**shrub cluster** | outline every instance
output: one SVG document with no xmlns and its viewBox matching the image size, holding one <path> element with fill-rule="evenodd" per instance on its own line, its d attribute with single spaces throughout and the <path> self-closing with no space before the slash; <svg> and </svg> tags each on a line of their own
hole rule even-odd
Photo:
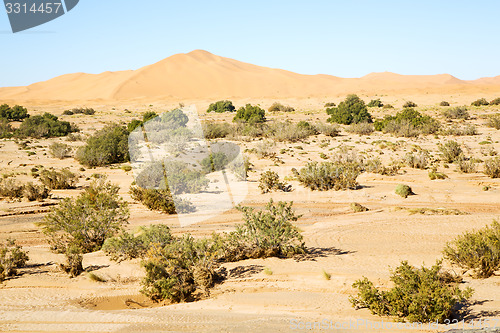
<svg viewBox="0 0 500 333">
<path fill-rule="evenodd" d="M 261 123 L 266 121 L 265 115 L 265 111 L 258 106 L 253 106 L 250 104 L 246 104 L 246 106 L 238 109 L 233 121 L 238 122 L 243 122 L 252 124 L 255 123 Z"/>
<path fill-rule="evenodd" d="M 471 118 L 467 110 L 467 107 L 463 106 L 459 106 L 457 107 L 445 110 L 443 113 L 444 116 L 449 119 L 467 119 Z"/>
<path fill-rule="evenodd" d="M 418 136 L 420 133 L 425 134 L 429 134 L 436 133 L 440 127 L 439 121 L 429 116 L 424 116 L 419 112 L 412 108 L 405 108 L 394 116 L 385 116 L 383 120 L 377 120 L 374 124 L 376 130 L 404 137 L 411 137 Z"/>
<path fill-rule="evenodd" d="M 78 149 L 76 155 L 76 159 L 82 164 L 89 167 L 103 166 L 115 163 L 121 163 L 129 161 L 128 136 L 129 133 L 126 128 L 118 125 L 109 125 L 98 131 L 92 136 L 88 138 L 86 145 Z"/>
<path fill-rule="evenodd" d="M 53 142 L 49 147 L 49 151 L 52 156 L 59 159 L 63 159 L 69 155 L 71 153 L 72 149 L 69 145 L 63 143 L 57 142 Z"/>
<path fill-rule="evenodd" d="M 500 97 L 498 98 L 496 98 L 492 100 L 489 104 L 490 105 L 500 105 Z"/>
<path fill-rule="evenodd" d="M 59 171 L 52 169 L 45 169 L 41 170 L 39 174 L 39 178 L 43 185 L 47 186 L 50 189 L 66 189 L 73 188 L 76 183 L 78 179 L 78 176 L 70 171 L 68 168 L 64 168 Z"/>
<path fill-rule="evenodd" d="M 369 135 L 374 132 L 374 125 L 371 123 L 365 122 L 361 122 L 359 123 L 352 123 L 347 129 L 348 132 L 357 134 L 362 135 Z"/>
<path fill-rule="evenodd" d="M 6 104 L 2 104 L 4 105 L 0 105 L 0 118 L 6 119 L 8 121 L 20 121 L 24 119 L 29 117 L 29 115 L 26 108 L 23 107 L 18 105 L 11 107 Z"/>
<path fill-rule="evenodd" d="M 301 168 L 300 171 L 293 169 L 294 175 L 300 182 L 301 184 L 314 190 L 324 191 L 332 189 L 337 190 L 355 189 L 359 186 L 356 180 L 362 170 L 362 165 L 353 161 L 340 161 L 326 162 L 317 163 L 319 162 L 308 162 L 305 167 Z"/>
<path fill-rule="evenodd" d="M 327 114 L 329 114 L 328 122 L 350 125 L 352 123 L 368 122 L 372 122 L 372 119 L 363 100 L 360 99 L 357 95 L 351 94 L 346 97 L 346 99 L 339 104 L 338 107 L 330 108 L 326 109 Z"/>
<path fill-rule="evenodd" d="M 204 137 L 209 140 L 213 139 L 224 138 L 226 137 L 235 130 L 231 125 L 225 122 L 221 123 L 207 122 L 202 123 L 203 129 Z"/>
<path fill-rule="evenodd" d="M 484 173 L 491 178 L 500 178 L 500 157 L 495 157 L 484 162 Z"/>
<path fill-rule="evenodd" d="M 291 185 L 287 185 L 286 183 L 280 181 L 279 176 L 276 172 L 272 171 L 267 171 L 262 173 L 259 182 L 259 187 L 262 194 L 267 193 L 272 191 L 276 191 L 291 192 Z"/>
<path fill-rule="evenodd" d="M 11 199 L 20 198 L 24 197 L 29 201 L 42 201 L 50 196 L 50 189 L 42 185 L 34 185 L 33 183 L 29 182 L 25 184 L 20 184 L 15 179 L 0 180 L 0 197 L 5 197 Z"/>
<path fill-rule="evenodd" d="M 287 106 L 286 106 L 278 102 L 274 102 L 269 108 L 268 111 L 271 112 L 276 112 L 280 111 L 285 112 L 292 112 L 296 110 L 293 107 Z"/>
<path fill-rule="evenodd" d="M 384 104 L 379 100 L 381 99 L 374 99 L 370 101 L 367 105 L 367 107 L 376 107 L 380 108 L 384 106 Z"/>
<path fill-rule="evenodd" d="M 77 127 L 73 125 L 68 122 L 58 120 L 58 117 L 48 113 L 44 113 L 43 115 L 32 116 L 24 120 L 21 124 L 16 134 L 21 137 L 47 138 L 54 137 L 60 137 L 68 135 L 70 133 L 79 131 Z"/>
<path fill-rule="evenodd" d="M 193 205 L 188 201 L 180 198 L 174 198 L 168 189 L 143 188 L 138 186 L 130 186 L 130 192 L 132 199 L 136 200 L 145 205 L 148 209 L 162 212 L 168 214 L 184 213 L 193 211 L 194 209 Z"/>
<path fill-rule="evenodd" d="M 407 101 L 403 106 L 403 108 L 412 108 L 417 107 L 417 104 L 411 101 Z"/>
<path fill-rule="evenodd" d="M 468 288 L 463 291 L 459 289 L 458 284 L 451 274 L 443 271 L 441 262 L 437 262 L 434 266 L 427 268 L 423 266 L 420 269 L 409 265 L 407 261 L 402 261 L 400 265 L 392 272 L 391 277 L 394 286 L 387 291 L 378 289 L 366 277 L 355 282 L 353 287 L 358 289 L 358 294 L 349 300 L 355 308 L 368 308 L 372 314 L 395 317 L 400 320 L 411 322 L 430 322 L 437 321 L 441 323 L 453 316 L 458 304 L 464 302 L 472 296 L 472 289 Z"/>
<path fill-rule="evenodd" d="M 449 140 L 451 141 L 448 141 L 444 144 L 439 144 L 439 149 L 442 155 L 442 160 L 446 163 L 451 163 L 456 162 L 464 155 L 463 151 L 460 146 L 460 144 L 455 141 Z"/>
<path fill-rule="evenodd" d="M 152 111 L 148 111 L 143 114 L 142 122 L 141 120 L 134 119 L 129 123 L 127 125 L 127 129 L 129 132 L 133 132 L 137 127 L 141 126 L 148 121 L 158 117 L 158 115 L 156 112 Z"/>
<path fill-rule="evenodd" d="M 497 114 L 491 115 L 488 117 L 486 125 L 489 127 L 491 127 L 497 129 L 497 130 L 500 129 L 500 115 L 498 112 Z"/>
<path fill-rule="evenodd" d="M 25 266 L 26 263 L 29 259 L 27 252 L 23 251 L 21 247 L 17 245 L 13 239 L 8 239 L 5 244 L 0 245 L 0 282 L 4 281 L 8 277 L 15 276 L 17 273 L 17 268 L 21 268 Z"/>
<path fill-rule="evenodd" d="M 207 113 L 214 112 L 219 113 L 230 112 L 234 112 L 235 108 L 232 102 L 233 101 L 226 100 L 223 100 L 210 104 L 207 110 Z"/>
<path fill-rule="evenodd" d="M 488 101 L 484 98 L 481 98 L 471 103 L 472 106 L 476 106 L 477 107 L 481 106 L 485 106 L 489 105 Z"/>
<path fill-rule="evenodd" d="M 79 114 L 90 115 L 94 115 L 96 111 L 92 108 L 74 108 L 70 110 L 65 110 L 63 113 L 63 115 L 70 115 Z"/>
</svg>

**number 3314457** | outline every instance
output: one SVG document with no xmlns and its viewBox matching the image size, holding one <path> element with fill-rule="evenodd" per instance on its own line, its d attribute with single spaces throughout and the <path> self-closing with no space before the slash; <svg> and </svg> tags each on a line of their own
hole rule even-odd
<svg viewBox="0 0 500 333">
<path fill-rule="evenodd" d="M 62 4 L 61 2 L 49 3 L 44 2 L 39 4 L 35 4 L 29 5 L 25 3 L 18 3 L 14 2 L 14 3 L 5 3 L 7 14 L 25 14 L 32 13 L 53 14 L 51 13 L 57 14 L 61 10 Z"/>
</svg>

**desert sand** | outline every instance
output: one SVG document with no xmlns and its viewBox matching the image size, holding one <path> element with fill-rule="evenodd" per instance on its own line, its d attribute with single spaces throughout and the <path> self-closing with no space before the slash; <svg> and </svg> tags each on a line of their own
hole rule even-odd
<svg viewBox="0 0 500 333">
<path fill-rule="evenodd" d="M 228 279 L 213 289 L 210 297 L 195 302 L 176 304 L 154 304 L 140 294 L 140 281 L 145 274 L 138 260 L 117 263 L 109 260 L 101 251 L 84 255 L 84 265 L 87 272 L 72 280 L 57 266 L 64 261 L 64 256 L 52 253 L 45 237 L 36 224 L 60 198 L 77 195 L 93 173 L 107 174 L 109 180 L 120 185 L 120 194 L 130 203 L 131 217 L 127 229 L 133 230 L 139 226 L 160 223 L 169 225 L 175 235 L 190 233 L 196 236 L 231 230 L 242 221 L 241 212 L 231 210 L 216 218 L 183 228 L 175 217 L 151 211 L 131 199 L 128 190 L 133 180 L 132 172 L 110 167 L 82 170 L 74 158 L 54 159 L 48 153 L 48 146 L 53 142 L 69 143 L 75 149 L 84 142 L 67 142 L 62 138 L 31 140 L 28 145 L 37 153 L 30 156 L 12 140 L 0 140 L 0 169 L 2 174 L 12 174 L 21 181 L 31 180 L 30 169 L 37 165 L 59 168 L 67 167 L 81 176 L 77 189 L 52 191 L 52 198 L 42 203 L 0 201 L 0 241 L 12 237 L 29 252 L 30 261 L 18 276 L 0 284 L 0 331 L 29 332 L 293 332 L 292 320 L 345 322 L 363 320 L 380 324 L 391 320 L 371 315 L 367 309 L 354 310 L 347 298 L 356 293 L 351 284 L 364 275 L 382 287 L 389 287 L 389 267 L 395 268 L 403 259 L 416 266 L 434 264 L 447 241 L 466 231 L 483 227 L 500 217 L 500 180 L 488 178 L 484 173 L 460 174 L 452 164 L 449 169 L 439 169 L 449 175 L 448 179 L 430 181 L 427 170 L 404 168 L 395 176 L 364 173 L 358 178 L 361 188 L 357 190 L 319 192 L 308 190 L 295 181 L 289 181 L 294 190 L 288 193 L 276 192 L 260 195 L 257 182 L 262 171 L 274 170 L 284 177 L 310 160 L 321 161 L 320 153 L 332 154 L 338 146 L 345 145 L 379 154 L 384 162 L 400 159 L 416 145 L 431 151 L 433 156 L 438 156 L 437 144 L 453 138 L 467 147 L 469 155 L 484 159 L 482 141 L 488 140 L 492 150 L 500 151 L 500 131 L 486 127 L 480 115 L 499 111 L 496 107 L 471 109 L 472 123 L 478 126 L 479 135 L 458 137 L 424 136 L 410 140 L 376 132 L 367 137 L 349 133 L 343 128 L 340 136 L 332 138 L 319 135 L 304 142 L 275 144 L 275 152 L 285 163 L 276 167 L 273 161 L 249 154 L 253 169 L 249 176 L 250 195 L 244 200 L 245 205 L 261 207 L 270 199 L 294 202 L 294 209 L 304 216 L 297 222 L 313 254 L 301 260 L 272 258 L 247 260 L 223 265 L 229 270 Z M 92 116 L 77 115 L 60 117 L 78 125 L 86 136 L 108 123 L 127 122 L 149 110 L 164 112 L 182 103 L 195 105 L 203 121 L 231 121 L 233 114 L 205 114 L 208 104 L 220 98 L 232 99 L 237 107 L 249 103 L 259 104 L 266 109 L 275 101 L 294 106 L 295 112 L 270 114 L 268 119 L 326 121 L 323 103 L 332 101 L 338 104 L 347 93 L 356 93 L 365 100 L 376 97 L 399 108 L 407 99 L 417 102 L 422 113 L 437 117 L 444 123 L 438 103 L 445 99 L 453 106 L 464 104 L 481 97 L 498 97 L 500 77 L 468 81 L 462 81 L 449 75 L 406 76 L 389 73 L 371 74 L 359 79 L 345 79 L 324 75 L 309 76 L 242 63 L 198 50 L 187 54 L 175 55 L 155 64 L 137 70 L 94 75 L 81 73 L 67 75 L 26 87 L 0 88 L 0 102 L 26 105 L 32 114 L 47 112 L 60 116 L 64 110 L 82 106 L 94 107 L 98 112 Z M 481 318 L 500 319 L 500 276 L 495 276 L 482 280 L 466 276 L 463 286 L 471 286 L 475 290 L 468 320 Z M 411 214 L 404 208 L 437 208 L 458 209 L 466 215 L 431 215 Z M 410 184 L 416 195 L 403 199 L 393 192 L 398 183 Z M 349 207 L 353 201 L 370 208 L 368 212 L 354 213 Z M 402 332 L 437 332 L 435 328 L 397 329 Z M 375 328 L 361 326 L 345 332 L 382 331 Z M 103 277 L 107 282 L 94 282 L 88 276 L 88 271 Z M 258 141 L 238 142 L 243 149 L 255 147 Z M 371 110 L 376 118 L 395 110 Z M 330 280 L 324 279 L 323 270 L 332 275 Z M 439 331 L 455 328 L 439 325 Z M 264 268 L 273 271 L 272 275 L 265 274 Z M 285 153 L 280 153 L 281 148 L 291 149 Z M 491 190 L 481 190 L 488 184 Z"/>
</svg>

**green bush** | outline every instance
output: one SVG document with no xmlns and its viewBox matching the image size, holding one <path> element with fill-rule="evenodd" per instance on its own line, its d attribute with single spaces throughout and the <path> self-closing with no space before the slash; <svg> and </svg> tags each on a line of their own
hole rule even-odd
<svg viewBox="0 0 500 333">
<path fill-rule="evenodd" d="M 17 273 L 17 268 L 21 268 L 25 266 L 26 263 L 29 259 L 27 252 L 23 251 L 21 247 L 16 244 L 15 240 L 9 238 L 4 245 L 3 243 L 0 247 L 0 282 L 4 281 L 8 277 L 15 276 Z"/>
<path fill-rule="evenodd" d="M 351 205 L 350 206 L 352 211 L 357 213 L 360 212 L 364 212 L 369 210 L 368 208 L 358 203 L 351 203 Z"/>
<path fill-rule="evenodd" d="M 155 246 L 163 247 L 170 243 L 173 239 L 170 229 L 167 225 L 159 224 L 146 227 L 140 227 L 138 234 L 129 233 L 124 231 L 118 236 L 107 239 L 103 244 L 102 249 L 110 258 L 112 260 L 120 262 L 120 261 L 137 258 L 144 258 L 146 255 L 148 250 Z"/>
<path fill-rule="evenodd" d="M 467 232 L 447 244 L 443 251 L 446 259 L 465 270 L 473 270 L 475 276 L 479 278 L 486 278 L 492 276 L 500 267 L 500 224 L 494 220 L 492 225 L 473 232 Z"/>
<path fill-rule="evenodd" d="M 345 162 L 339 161 L 333 162 L 308 162 L 305 167 L 301 168 L 300 171 L 293 169 L 295 177 L 299 180 L 301 184 L 314 190 L 324 191 L 332 189 L 337 190 L 355 189 L 359 186 L 356 180 L 362 170 L 361 164 L 349 161 Z"/>
<path fill-rule="evenodd" d="M 396 136 L 411 137 L 418 136 L 420 133 L 425 134 L 430 134 L 435 133 L 439 130 L 440 126 L 439 122 L 435 119 L 429 116 L 424 116 L 414 109 L 410 108 L 405 108 L 394 116 L 385 116 L 383 120 L 379 120 L 375 122 L 375 129 L 396 135 Z"/>
<path fill-rule="evenodd" d="M 0 118 L 0 139 L 13 137 L 12 136 L 13 134 L 13 129 L 11 125 L 8 120 L 4 118 Z"/>
<path fill-rule="evenodd" d="M 128 132 L 126 128 L 118 125 L 109 125 L 104 128 L 96 132 L 94 135 L 87 139 L 86 145 L 78 149 L 76 156 L 76 159 L 82 164 L 89 167 L 103 166 L 115 163 L 121 163 L 129 161 L 128 136 Z"/>
<path fill-rule="evenodd" d="M 21 124 L 16 134 L 21 137 L 47 138 L 54 137 L 60 137 L 68 135 L 70 133 L 79 131 L 78 128 L 68 122 L 58 120 L 58 117 L 48 113 L 44 113 L 43 115 L 32 116 L 24 120 Z"/>
<path fill-rule="evenodd" d="M 441 101 L 443 102 L 440 102 L 439 106 L 450 106 L 449 102 L 445 101 Z"/>
<path fill-rule="evenodd" d="M 463 151 L 460 146 L 456 141 L 450 141 L 452 140 L 448 141 L 444 144 L 445 145 L 441 144 L 439 145 L 439 149 L 442 155 L 442 160 L 446 163 L 452 163 L 458 161 L 461 156 L 463 155 Z"/>
<path fill-rule="evenodd" d="M 263 194 L 273 191 L 277 191 L 290 192 L 291 190 L 291 185 L 287 185 L 286 183 L 280 181 L 279 176 L 276 172 L 272 171 L 267 171 L 262 173 L 259 182 L 259 188 Z"/>
<path fill-rule="evenodd" d="M 411 101 L 407 101 L 403 106 L 403 108 L 412 108 L 417 107 L 417 104 Z"/>
<path fill-rule="evenodd" d="M 414 194 L 410 186 L 403 184 L 399 184 L 396 186 L 395 193 L 397 194 L 404 198 L 406 198 L 409 196 Z"/>
<path fill-rule="evenodd" d="M 219 113 L 230 112 L 234 112 L 235 108 L 232 102 L 233 101 L 226 100 L 222 100 L 214 103 L 210 104 L 208 110 L 207 108 L 207 113 L 214 112 Z"/>
<path fill-rule="evenodd" d="M 55 208 L 45 216 L 44 220 L 40 223 L 44 232 L 48 237 L 53 249 L 64 254 L 73 246 L 79 248 L 81 252 L 86 253 L 99 250 L 106 239 L 115 235 L 128 221 L 129 214 L 126 202 L 118 196 L 119 187 L 107 181 L 103 178 L 95 180 L 75 199 L 67 198 L 62 201 L 59 206 Z"/>
<path fill-rule="evenodd" d="M 274 102 L 268 110 L 270 112 L 276 112 L 280 111 L 285 112 L 292 112 L 296 110 L 293 107 L 287 106 L 286 106 L 278 102 Z"/>
<path fill-rule="evenodd" d="M 43 185 L 44 185 L 50 189 L 66 189 L 73 188 L 76 183 L 78 179 L 78 176 L 71 172 L 68 168 L 64 168 L 59 171 L 52 169 L 45 169 L 41 170 L 39 174 L 39 178 Z"/>
<path fill-rule="evenodd" d="M 253 106 L 250 104 L 246 104 L 246 106 L 244 107 L 239 108 L 233 120 L 233 121 L 238 122 L 243 122 L 252 124 L 255 123 L 261 123 L 266 121 L 265 115 L 265 111 L 258 106 Z"/>
<path fill-rule="evenodd" d="M 57 142 L 53 142 L 49 147 L 49 151 L 52 156 L 56 158 L 63 159 L 70 154 L 72 150 L 70 146 L 66 144 Z"/>
<path fill-rule="evenodd" d="M 484 174 L 485 174 L 491 178 L 500 178 L 500 157 L 495 157 L 484 162 Z"/>
<path fill-rule="evenodd" d="M 193 211 L 194 207 L 189 201 L 178 198 L 174 199 L 171 193 L 168 189 L 157 189 L 147 188 L 147 189 L 137 186 L 130 186 L 130 192 L 132 199 L 136 200 L 145 205 L 148 209 L 162 212 L 168 214 L 184 213 Z"/>
<path fill-rule="evenodd" d="M 500 128 L 500 115 L 498 112 L 497 114 L 491 115 L 488 117 L 486 125 L 489 127 L 495 128 L 495 129 L 499 130 Z"/>
<path fill-rule="evenodd" d="M 94 115 L 95 114 L 95 110 L 92 108 L 74 108 L 70 111 L 74 114 Z"/>
<path fill-rule="evenodd" d="M 492 100 L 489 104 L 490 105 L 500 105 L 500 97 L 498 98 L 496 98 Z"/>
<path fill-rule="evenodd" d="M 327 121 L 329 122 L 342 124 L 349 125 L 352 123 L 369 122 L 373 122 L 370 113 L 369 113 L 365 104 L 357 95 L 352 94 L 347 96 L 345 100 L 340 103 L 338 107 L 334 108 L 330 108 L 325 111 L 331 116 Z"/>
<path fill-rule="evenodd" d="M 463 106 L 458 106 L 460 107 L 457 107 L 445 110 L 443 113 L 444 116 L 449 119 L 467 119 L 471 118 L 467 110 L 467 107 Z"/>
<path fill-rule="evenodd" d="M 21 106 L 17 105 L 11 108 L 9 105 L 5 104 L 1 105 L 0 106 L 0 118 L 4 118 L 10 121 L 20 121 L 24 119 L 29 117 L 29 115 L 26 108 L 25 108 Z"/>
<path fill-rule="evenodd" d="M 379 100 L 381 99 L 374 99 L 370 101 L 367 105 L 367 107 L 376 107 L 380 108 L 384 106 L 384 104 Z"/>
<path fill-rule="evenodd" d="M 410 265 L 406 261 L 402 261 L 400 266 L 392 272 L 391 277 L 394 286 L 386 291 L 378 289 L 366 277 L 357 281 L 352 286 L 358 290 L 358 294 L 354 297 L 350 297 L 350 301 L 355 308 L 368 308 L 374 314 L 381 316 L 391 316 L 403 321 L 423 323 L 437 321 L 441 323 L 452 318 L 459 303 L 464 302 L 472 296 L 472 289 L 468 288 L 463 291 L 460 290 L 450 273 L 443 272 L 441 262 L 437 262 L 434 266 L 427 268 L 423 266 L 419 269 Z"/>
<path fill-rule="evenodd" d="M 224 170 L 229 163 L 230 162 L 229 158 L 225 153 L 221 152 L 216 152 L 212 153 L 207 157 L 203 159 L 200 163 L 202 167 L 202 170 L 206 173 L 216 172 L 217 171 Z"/>
<path fill-rule="evenodd" d="M 472 106 L 476 106 L 477 107 L 481 106 L 485 106 L 489 105 L 488 101 L 484 98 L 480 98 L 482 99 L 479 99 L 471 103 Z"/>
</svg>

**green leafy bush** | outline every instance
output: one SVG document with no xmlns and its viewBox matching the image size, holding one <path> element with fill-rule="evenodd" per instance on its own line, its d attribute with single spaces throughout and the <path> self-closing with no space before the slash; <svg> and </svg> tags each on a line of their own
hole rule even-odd
<svg viewBox="0 0 500 333">
<path fill-rule="evenodd" d="M 396 186 L 395 193 L 397 194 L 404 198 L 406 198 L 409 196 L 414 194 L 410 186 L 403 184 L 399 184 Z"/>
<path fill-rule="evenodd" d="M 74 187 L 79 177 L 73 173 L 67 168 L 64 168 L 59 171 L 52 169 L 45 169 L 41 170 L 39 174 L 39 178 L 43 185 L 44 185 L 50 189 L 68 189 Z"/>
<path fill-rule="evenodd" d="M 375 122 L 375 129 L 396 135 L 396 136 L 411 137 L 417 136 L 420 134 L 430 134 L 435 133 L 439 130 L 440 126 L 439 122 L 435 119 L 429 116 L 424 116 L 419 112 L 412 108 L 405 108 L 394 116 L 385 116 L 383 120 L 379 120 Z"/>
<path fill-rule="evenodd" d="M 221 152 L 216 152 L 212 153 L 207 157 L 203 159 L 200 163 L 202 167 L 202 170 L 206 173 L 216 172 L 217 171 L 224 170 L 229 163 L 230 162 L 229 158 L 225 153 Z"/>
<path fill-rule="evenodd" d="M 184 213 L 193 211 L 194 207 L 189 201 L 178 198 L 174 199 L 170 191 L 166 189 L 143 188 L 139 186 L 130 186 L 130 192 L 132 199 L 136 200 L 145 205 L 148 209 L 162 212 L 168 214 Z"/>
<path fill-rule="evenodd" d="M 449 140 L 451 141 L 447 141 L 444 145 L 442 144 L 439 145 L 439 149 L 442 155 L 442 160 L 446 163 L 452 163 L 458 161 L 461 156 L 463 155 L 463 151 L 458 143 L 455 141 Z"/>
<path fill-rule="evenodd" d="M 380 108 L 384 106 L 384 104 L 379 100 L 381 99 L 374 99 L 370 101 L 367 105 L 367 107 L 376 107 Z"/>
<path fill-rule="evenodd" d="M 489 105 L 488 101 L 484 98 L 480 98 L 482 99 L 479 99 L 471 103 L 472 106 L 476 106 L 477 107 L 481 106 L 485 106 Z"/>
<path fill-rule="evenodd" d="M 291 185 L 287 185 L 286 183 L 280 181 L 279 176 L 276 172 L 272 171 L 267 171 L 262 173 L 259 182 L 259 188 L 263 194 L 273 191 L 277 191 L 290 192 L 291 190 Z"/>
<path fill-rule="evenodd" d="M 403 108 L 412 108 L 417 107 L 417 104 L 411 101 L 407 101 L 403 106 Z"/>
<path fill-rule="evenodd" d="M 17 273 L 17 268 L 21 268 L 25 266 L 26 263 L 29 259 L 27 252 L 23 251 L 21 247 L 16 244 L 15 240 L 9 238 L 4 245 L 3 243 L 0 247 L 0 282 L 4 281 L 6 277 L 15 276 Z"/>
<path fill-rule="evenodd" d="M 292 112 L 296 110 L 293 107 L 287 106 L 286 106 L 278 102 L 274 102 L 270 107 L 268 110 L 270 112 L 276 112 L 280 111 L 285 112 Z"/>
<path fill-rule="evenodd" d="M 339 161 L 333 162 L 308 162 L 305 167 L 301 168 L 300 171 L 293 169 L 294 174 L 301 184 L 314 190 L 318 190 L 323 191 L 332 189 L 337 190 L 355 189 L 359 186 L 356 180 L 362 170 L 362 167 L 359 163 L 350 161 L 345 162 Z"/>
<path fill-rule="evenodd" d="M 471 118 L 467 110 L 467 107 L 463 106 L 459 106 L 457 107 L 445 110 L 443 113 L 444 116 L 449 119 L 467 119 Z"/>
<path fill-rule="evenodd" d="M 29 115 L 26 108 L 25 108 L 21 106 L 17 105 L 11 108 L 9 105 L 5 104 L 1 105 L 0 106 L 0 118 L 4 118 L 8 120 L 9 121 L 20 121 L 24 119 L 29 117 Z"/>
<path fill-rule="evenodd" d="M 484 174 L 485 174 L 491 178 L 500 178 L 500 157 L 495 157 L 484 162 Z"/>
<path fill-rule="evenodd" d="M 128 132 L 126 128 L 118 125 L 108 125 L 108 126 L 96 132 L 94 135 L 87 139 L 86 145 L 78 149 L 76 155 L 76 159 L 82 164 L 89 167 L 103 166 L 115 163 L 121 163 L 129 161 L 128 136 Z"/>
<path fill-rule="evenodd" d="M 68 122 L 58 120 L 58 117 L 48 113 L 44 113 L 43 115 L 32 116 L 24 120 L 21 124 L 16 134 L 21 137 L 47 138 L 54 137 L 60 137 L 68 135 L 70 133 L 79 131 L 77 127 L 73 125 Z"/>
<path fill-rule="evenodd" d="M 426 323 L 436 321 L 442 323 L 447 319 L 451 319 L 458 304 L 465 301 L 472 296 L 472 289 L 468 288 L 462 291 L 449 273 L 443 272 L 441 262 L 437 262 L 434 266 L 427 268 L 423 266 L 420 269 L 409 265 L 407 261 L 402 261 L 400 266 L 392 272 L 391 277 L 394 286 L 386 291 L 378 289 L 366 277 L 357 281 L 352 286 L 359 290 L 356 296 L 349 298 L 354 308 L 368 308 L 374 314 L 381 316 L 392 316 L 402 321 Z"/>
<path fill-rule="evenodd" d="M 155 246 L 163 247 L 170 243 L 173 239 L 170 229 L 167 225 L 158 224 L 145 227 L 140 227 L 138 233 L 129 233 L 124 231 L 118 236 L 107 239 L 104 243 L 102 249 L 111 259 L 111 260 L 120 261 L 137 258 L 144 258 L 146 255 L 148 250 Z"/>
<path fill-rule="evenodd" d="M 76 199 L 67 198 L 62 201 L 59 206 L 55 208 L 45 216 L 44 220 L 40 223 L 54 250 L 62 253 L 66 253 L 70 247 L 75 246 L 83 253 L 93 252 L 99 250 L 106 239 L 115 235 L 128 221 L 129 214 L 126 202 L 118 196 L 119 187 L 102 178 L 94 180 Z"/>
<path fill-rule="evenodd" d="M 214 112 L 219 113 L 230 112 L 234 112 L 235 108 L 232 102 L 233 101 L 226 100 L 222 100 L 214 103 L 210 104 L 208 110 L 207 108 L 207 113 Z"/>
<path fill-rule="evenodd" d="M 53 142 L 49 147 L 49 151 L 52 156 L 56 158 L 63 159 L 70 154 L 72 150 L 70 146 L 66 144 L 57 142 Z"/>
<path fill-rule="evenodd" d="M 369 113 L 365 104 L 357 95 L 352 94 L 347 96 L 345 100 L 340 103 L 338 107 L 334 108 L 330 108 L 325 111 L 331 116 L 327 121 L 329 122 L 342 124 L 349 125 L 352 123 L 369 122 L 373 122 L 370 113 Z"/>
<path fill-rule="evenodd" d="M 475 276 L 479 278 L 486 278 L 492 276 L 500 267 L 500 224 L 495 220 L 492 225 L 473 232 L 467 232 L 447 244 L 443 251 L 446 259 L 465 270 L 473 270 Z"/>
<path fill-rule="evenodd" d="M 0 118 L 0 139 L 8 138 L 12 137 L 13 133 L 13 129 L 11 125 L 8 120 L 4 118 Z"/>
<path fill-rule="evenodd" d="M 238 122 L 244 122 L 252 124 L 255 123 L 261 123 L 266 121 L 265 115 L 265 111 L 258 106 L 253 106 L 250 104 L 246 104 L 246 106 L 244 107 L 239 108 L 233 120 L 233 121 Z"/>
</svg>

